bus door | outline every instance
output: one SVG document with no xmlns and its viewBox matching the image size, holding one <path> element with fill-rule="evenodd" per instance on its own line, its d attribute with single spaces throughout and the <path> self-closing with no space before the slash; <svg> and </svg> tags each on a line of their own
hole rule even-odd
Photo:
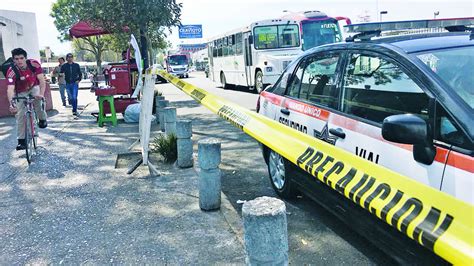
<svg viewBox="0 0 474 266">
<path fill-rule="evenodd" d="M 247 84 L 248 87 L 253 86 L 252 73 L 252 63 L 253 65 L 252 58 L 252 51 L 251 46 L 253 42 L 252 38 L 254 38 L 250 34 L 250 32 L 245 32 L 244 34 L 243 32 L 244 42 L 244 53 L 245 69 L 245 73 Z"/>
</svg>

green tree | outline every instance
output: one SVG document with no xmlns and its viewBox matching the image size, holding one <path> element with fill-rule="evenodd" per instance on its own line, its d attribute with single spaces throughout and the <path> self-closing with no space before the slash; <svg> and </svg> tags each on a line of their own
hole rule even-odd
<svg viewBox="0 0 474 266">
<path fill-rule="evenodd" d="M 55 52 L 51 51 L 51 58 L 46 59 L 46 54 L 45 49 L 41 49 L 39 50 L 40 54 L 40 58 L 43 62 L 50 61 L 51 61 L 56 58 Z"/>
<path fill-rule="evenodd" d="M 89 52 L 94 56 L 97 66 L 100 70 L 102 59 L 102 54 L 108 49 L 107 45 L 108 41 L 105 36 L 94 36 L 78 39 L 73 39 L 69 34 L 69 30 L 73 25 L 82 20 L 81 17 L 81 12 L 85 12 L 83 8 L 81 8 L 80 1 L 74 0 L 57 0 L 57 2 L 53 4 L 50 15 L 54 18 L 54 22 L 57 29 L 60 33 L 59 39 L 62 41 L 73 41 L 73 47 L 76 51 L 81 50 Z M 79 56 L 83 58 L 88 57 L 87 53 L 79 53 Z"/>
<path fill-rule="evenodd" d="M 97 67 L 100 71 L 102 62 L 102 56 L 104 52 L 108 49 L 107 46 L 107 38 L 100 36 L 90 36 L 92 37 L 88 37 L 79 39 L 74 39 L 73 42 L 73 48 L 77 51 L 79 50 L 86 51 L 93 55 L 96 62 Z M 82 56 L 87 57 L 87 53 Z"/>
<path fill-rule="evenodd" d="M 59 0 L 53 5 L 51 15 L 55 20 L 55 24 L 61 34 L 61 39 L 69 39 L 68 33 L 69 28 L 77 22 L 81 20 L 90 22 L 92 26 L 104 28 L 113 33 L 110 43 L 112 49 L 117 51 L 124 47 L 122 43 L 126 45 L 129 41 L 123 41 L 127 35 L 123 34 L 124 27 L 128 27 L 130 33 L 140 37 L 138 41 L 143 49 L 141 51 L 145 61 L 147 64 L 148 52 L 147 45 L 149 42 L 151 49 L 165 48 L 167 44 L 166 39 L 166 29 L 180 24 L 180 17 L 182 4 L 177 4 L 175 0 Z"/>
</svg>

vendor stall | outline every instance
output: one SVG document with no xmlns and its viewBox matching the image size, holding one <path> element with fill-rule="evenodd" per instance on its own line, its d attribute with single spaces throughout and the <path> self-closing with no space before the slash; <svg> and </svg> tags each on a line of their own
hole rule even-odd
<svg viewBox="0 0 474 266">
<path fill-rule="evenodd" d="M 117 122 L 116 113 L 124 113 L 126 108 L 130 105 L 138 102 L 137 99 L 138 93 L 141 86 L 140 78 L 141 68 L 131 56 L 129 47 L 127 51 L 125 60 L 117 63 L 109 63 L 109 84 L 102 87 L 93 87 L 92 89 L 98 97 L 99 105 L 98 123 L 100 127 L 105 122 L 112 122 L 115 126 Z M 75 38 L 81 38 L 93 36 L 99 36 L 105 34 L 109 34 L 110 32 L 101 28 L 94 28 L 89 23 L 81 21 L 75 24 L 69 31 L 70 35 Z M 135 56 L 137 61 L 140 62 L 140 55 L 138 47 L 135 47 Z M 131 39 L 131 44 L 137 44 L 132 34 Z"/>
</svg>

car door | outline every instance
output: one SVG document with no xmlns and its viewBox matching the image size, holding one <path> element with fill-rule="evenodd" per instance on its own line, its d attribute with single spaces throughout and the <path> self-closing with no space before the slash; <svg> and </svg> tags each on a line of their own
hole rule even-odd
<svg viewBox="0 0 474 266">
<path fill-rule="evenodd" d="M 380 54 L 366 51 L 355 51 L 348 54 L 348 58 L 344 73 L 340 106 L 341 114 L 332 116 L 330 123 L 330 128 L 337 128 L 345 133 L 345 138 L 338 138 L 336 145 L 367 160 L 383 166 L 437 189 L 440 189 L 444 168 L 449 150 L 438 148 L 435 160 L 430 166 L 413 160 L 412 145 L 399 144 L 384 140 L 381 133 L 381 126 L 384 118 L 396 114 L 414 114 L 428 121 L 431 114 L 430 96 L 426 92 L 426 87 L 408 71 L 393 59 Z"/>
<path fill-rule="evenodd" d="M 474 170 L 474 144 L 466 135 L 459 124 L 455 122 L 455 121 L 441 105 L 436 106 L 436 114 L 435 141 L 434 139 L 435 145 L 449 149 L 449 152 L 443 176 L 441 190 L 471 204 L 474 204 L 474 180 L 473 176 Z"/>
<path fill-rule="evenodd" d="M 278 121 L 300 131 L 329 142 L 332 141 L 331 136 L 327 135 L 328 119 L 332 110 L 338 107 L 338 96 L 339 92 L 336 85 L 338 73 L 341 57 L 339 52 L 326 52 L 313 54 L 303 58 L 290 80 L 285 95 L 285 99 L 281 106 Z"/>
</svg>

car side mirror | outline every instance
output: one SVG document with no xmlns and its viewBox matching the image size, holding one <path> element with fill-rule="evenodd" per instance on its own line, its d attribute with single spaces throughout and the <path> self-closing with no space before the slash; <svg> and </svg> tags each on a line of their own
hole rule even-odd
<svg viewBox="0 0 474 266">
<path fill-rule="evenodd" d="M 436 149 L 433 144 L 433 139 L 429 132 L 429 128 L 427 122 L 416 115 L 408 114 L 403 114 L 399 115 L 393 115 L 384 119 L 382 126 L 382 134 L 383 138 L 389 141 L 398 143 L 415 145 L 413 147 L 413 156 L 415 160 L 421 163 L 429 165 L 433 163 L 436 153 Z"/>
<path fill-rule="evenodd" d="M 253 35 L 249 35 L 248 40 L 249 44 L 252 45 L 253 43 Z"/>
</svg>

